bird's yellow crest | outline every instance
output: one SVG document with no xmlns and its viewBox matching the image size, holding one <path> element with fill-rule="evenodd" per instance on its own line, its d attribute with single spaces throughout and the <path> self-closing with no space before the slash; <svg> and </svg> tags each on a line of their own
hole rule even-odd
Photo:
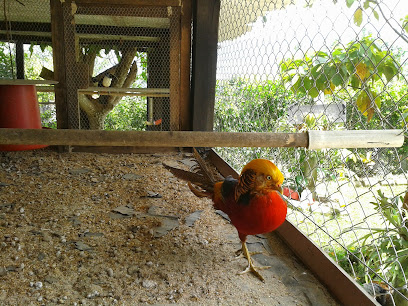
<svg viewBox="0 0 408 306">
<path fill-rule="evenodd" d="M 245 166 L 241 171 L 241 175 L 246 171 L 250 169 L 254 170 L 257 173 L 262 173 L 266 175 L 270 175 L 272 179 L 273 183 L 274 181 L 276 185 L 282 185 L 284 178 L 283 174 L 281 172 L 276 165 L 272 162 L 268 160 L 264 159 L 256 159 L 251 161 L 247 164 Z"/>
</svg>

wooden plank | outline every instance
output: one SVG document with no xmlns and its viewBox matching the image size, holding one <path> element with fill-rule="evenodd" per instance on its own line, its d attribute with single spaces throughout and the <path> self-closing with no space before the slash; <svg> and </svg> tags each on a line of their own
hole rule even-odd
<svg viewBox="0 0 408 306">
<path fill-rule="evenodd" d="M 169 35 L 169 29 L 158 29 L 143 27 L 133 27 L 111 26 L 100 26 L 80 25 L 76 24 L 76 32 L 79 34 L 83 33 L 92 34 L 97 34 L 104 33 L 108 35 L 125 36 L 130 35 L 134 36 L 157 37 L 162 36 Z"/>
<path fill-rule="evenodd" d="M 109 35 L 104 33 L 96 34 L 80 33 L 82 34 L 77 34 L 77 36 L 81 41 L 83 40 L 92 41 L 96 41 L 95 44 L 98 41 L 114 40 L 123 41 L 129 41 L 148 42 L 159 42 L 159 38 L 157 37 L 143 36 L 134 36 L 126 35 L 122 36 L 114 35 Z"/>
<path fill-rule="evenodd" d="M 54 75 L 55 79 L 58 83 L 55 87 L 55 95 L 56 111 L 57 127 L 60 129 L 64 129 L 68 128 L 68 110 L 66 92 L 66 75 L 65 73 L 66 69 L 64 48 L 64 31 L 63 18 L 62 5 L 60 1 L 50 0 L 51 20 L 52 41 L 53 53 Z"/>
<path fill-rule="evenodd" d="M 401 147 L 404 142 L 404 134 L 403 130 L 396 130 L 360 130 L 338 131 L 313 131 L 315 130 L 308 131 L 309 137 L 309 144 L 308 149 L 312 149 L 314 150 L 326 148 L 366 148 L 389 147 Z"/>
<path fill-rule="evenodd" d="M 147 17 L 125 16 L 113 16 L 103 15 L 75 14 L 75 24 L 80 25 L 108 26 L 125 27 L 142 27 L 154 29 L 168 29 L 170 25 L 170 22 L 169 18 Z"/>
<path fill-rule="evenodd" d="M 142 154 L 150 154 L 159 153 L 178 152 L 178 148 L 168 147 L 127 147 L 119 146 L 115 147 L 109 146 L 101 146 L 97 147 L 87 146 L 73 146 L 69 147 L 69 152 L 79 152 L 96 153 L 119 154 L 129 154 L 133 153 Z"/>
<path fill-rule="evenodd" d="M 337 264 L 308 238 L 289 222 L 285 221 L 286 222 L 273 232 L 277 233 L 283 240 L 294 252 L 300 259 L 320 280 L 331 293 L 340 301 L 342 305 L 377 305 L 371 296 L 366 293 L 359 284 L 358 284 Z M 209 153 L 210 160 L 225 178 L 230 175 L 236 178 L 240 175 L 215 152 L 212 149 Z"/>
<path fill-rule="evenodd" d="M 40 39 L 52 37 L 51 33 L 47 32 L 29 31 L 20 31 L 12 30 L 8 31 L 4 30 L 0 30 L 0 34 L 11 35 L 13 40 L 19 40 L 15 38 L 18 37 L 23 36 L 21 37 L 27 36 L 40 37 Z"/>
<path fill-rule="evenodd" d="M 180 1 L 178 0 L 157 0 L 153 1 L 149 0 L 111 0 L 107 1 L 95 0 L 77 0 L 75 1 L 77 5 L 88 5 L 111 6 L 115 5 L 126 6 L 180 6 Z"/>
<path fill-rule="evenodd" d="M 192 89 L 194 110 L 193 117 L 193 130 L 200 131 L 209 131 L 213 130 L 215 96 L 216 74 L 218 34 L 218 28 L 220 8 L 220 0 L 195 0 L 193 10 L 193 29 L 192 80 Z"/>
<path fill-rule="evenodd" d="M 98 94 L 106 93 L 110 94 L 111 93 L 138 93 L 143 94 L 147 96 L 153 94 L 165 94 L 168 96 L 170 93 L 170 89 L 166 88 L 130 88 L 98 87 L 89 87 L 87 88 L 78 90 L 79 93 L 100 93 Z"/>
<path fill-rule="evenodd" d="M 49 84 L 54 85 L 59 83 L 57 81 L 49 80 L 31 80 L 9 79 L 1 79 L 0 81 L 0 85 L 42 85 L 44 84 L 47 85 Z"/>
<path fill-rule="evenodd" d="M 152 132 L 128 131 L 79 130 L 29 129 L 20 129 L 2 128 L 0 131 L 0 144 L 33 144 L 56 145 L 97 146 L 139 146 L 162 147 L 307 147 L 308 141 L 308 137 L 307 133 L 247 133 L 241 132 L 237 133 L 225 132 L 161 131 Z"/>
<path fill-rule="evenodd" d="M 179 119 L 180 111 L 180 36 L 181 32 L 180 25 L 180 12 L 179 8 L 169 8 L 170 20 L 170 44 L 169 53 L 170 93 L 170 103 L 169 107 L 170 117 L 170 130 L 180 130 L 180 123 Z"/>
<path fill-rule="evenodd" d="M 175 147 L 305 147 L 309 147 L 309 137 L 308 133 L 275 133 L 243 132 L 216 132 L 194 131 L 159 131 L 155 132 L 127 131 L 80 130 L 52 130 L 30 129 L 10 129 L 4 128 L 0 130 L 0 144 L 21 144 L 70 145 L 109 146 L 152 146 Z M 393 147 L 400 147 L 403 145 L 404 135 L 402 130 L 390 130 L 368 131 L 358 131 L 363 140 L 365 134 L 380 135 L 378 134 L 392 135 L 393 140 L 388 142 L 381 142 L 367 143 L 366 148 Z M 347 138 L 347 135 L 354 131 L 343 131 L 339 138 Z M 328 138 L 324 134 L 330 135 L 331 131 L 323 131 L 322 138 Z M 358 148 L 362 147 L 359 143 L 355 143 Z"/>
<path fill-rule="evenodd" d="M 145 16 L 160 18 L 167 18 L 168 16 L 167 6 L 154 6 L 154 9 L 150 6 L 137 6 L 133 5 L 129 6 L 115 6 L 112 10 L 112 6 L 106 5 L 81 5 L 77 7 L 77 14 L 92 15 L 122 16 L 128 16 L 147 17 Z"/>
<path fill-rule="evenodd" d="M 181 17 L 181 38 L 180 43 L 181 47 L 180 52 L 180 95 L 179 93 L 180 100 L 180 108 L 179 112 L 180 118 L 180 130 L 192 130 L 191 118 L 192 120 L 192 109 L 190 101 L 190 79 L 191 47 L 191 34 L 192 0 L 182 0 Z"/>
</svg>

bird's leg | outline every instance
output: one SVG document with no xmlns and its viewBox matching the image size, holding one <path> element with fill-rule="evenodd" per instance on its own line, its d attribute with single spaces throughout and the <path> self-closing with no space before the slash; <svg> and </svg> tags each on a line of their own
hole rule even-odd
<svg viewBox="0 0 408 306">
<path fill-rule="evenodd" d="M 242 248 L 238 250 L 235 253 L 236 256 L 235 259 L 245 258 L 247 257 L 243 254 L 243 250 Z M 260 251 L 258 252 L 249 252 L 249 253 L 251 256 L 259 254 L 264 254 L 264 253 Z"/>
<path fill-rule="evenodd" d="M 256 276 L 263 282 L 264 282 L 264 278 L 261 275 L 256 269 L 261 270 L 270 268 L 270 266 L 258 267 L 254 266 L 253 263 L 250 252 L 249 252 L 245 241 L 242 241 L 242 248 L 243 256 L 248 260 L 248 264 L 247 268 L 243 271 L 239 273 L 237 273 L 241 275 L 246 273 L 251 272 Z"/>
</svg>

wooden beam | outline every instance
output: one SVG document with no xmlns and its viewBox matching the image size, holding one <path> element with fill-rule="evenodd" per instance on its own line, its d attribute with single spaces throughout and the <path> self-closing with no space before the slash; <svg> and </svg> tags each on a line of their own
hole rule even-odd
<svg viewBox="0 0 408 306">
<path fill-rule="evenodd" d="M 69 127 L 68 120 L 68 109 L 66 91 L 66 66 L 65 59 L 64 32 L 62 4 L 60 1 L 50 0 L 51 21 L 52 39 L 53 54 L 54 74 L 55 80 L 59 82 L 55 87 L 55 95 L 56 111 L 57 127 L 60 129 L 65 129 Z"/>
<path fill-rule="evenodd" d="M 110 26 L 115 27 L 117 26 L 131 28 L 132 26 L 137 27 L 143 27 L 153 29 L 168 29 L 170 25 L 169 18 L 165 17 L 165 18 L 152 17 L 122 16 L 121 15 L 119 19 L 117 16 L 101 15 L 79 14 L 75 14 L 75 25 L 92 25 L 97 27 L 100 26 Z"/>
<path fill-rule="evenodd" d="M 17 72 L 16 75 L 17 79 L 23 79 L 25 78 L 24 61 L 24 45 L 22 41 L 17 41 L 16 44 L 16 68 Z"/>
<path fill-rule="evenodd" d="M 308 131 L 309 137 L 309 144 L 308 149 L 317 150 L 327 148 L 366 148 L 389 147 L 401 147 L 404 142 L 404 131 L 396 129 L 394 130 L 359 130 L 337 131 L 320 131 L 314 130 Z"/>
<path fill-rule="evenodd" d="M 44 129 L 12 129 L 2 128 L 0 131 L 0 144 L 33 144 L 56 145 L 91 146 L 139 146 L 162 147 L 307 147 L 308 143 L 308 137 L 307 133 L 245 133 L 241 132 L 237 133 L 223 132 L 165 131 L 148 132 L 132 131 L 113 131 L 91 130 L 66 130 Z"/>
<path fill-rule="evenodd" d="M 39 44 L 40 43 L 51 43 L 51 33 L 30 32 L 24 33 L 26 32 L 19 32 L 11 33 L 14 31 L 12 31 L 8 33 L 12 35 L 12 39 L 11 42 L 17 41 L 21 41 L 24 44 L 30 44 L 34 41 Z M 4 32 L 0 31 L 0 41 L 6 42 L 10 42 L 10 38 L 6 32 Z"/>
<path fill-rule="evenodd" d="M 169 107 L 170 117 L 170 130 L 180 130 L 180 117 L 179 119 L 180 111 L 180 51 L 181 47 L 180 42 L 181 29 L 180 26 L 181 16 L 180 7 L 169 9 L 170 16 L 170 20 L 169 55 L 169 71 L 170 103 Z"/>
<path fill-rule="evenodd" d="M 180 92 L 179 96 L 180 100 L 180 108 L 179 112 L 180 118 L 180 130 L 192 130 L 192 107 L 190 101 L 190 79 L 191 47 L 191 39 L 192 5 L 192 0 L 182 0 L 181 19 L 181 38 L 180 43 L 181 47 L 180 52 Z"/>
<path fill-rule="evenodd" d="M 278 234 L 300 259 L 320 280 L 331 293 L 340 301 L 342 305 L 377 305 L 371 296 L 370 296 L 337 264 L 308 238 L 289 222 L 285 221 L 286 222 L 273 232 Z M 237 172 L 221 158 L 218 154 L 211 150 L 209 156 L 210 160 L 225 178 L 229 175 L 236 178 L 239 176 Z"/>
<path fill-rule="evenodd" d="M 131 35 L 132 36 L 158 37 L 161 36 L 169 35 L 169 29 L 159 29 L 143 27 L 129 27 L 107 26 L 102 26 L 80 25 L 76 24 L 76 30 L 77 34 L 85 33 L 90 34 L 98 34 L 103 33 L 108 35 L 125 36 Z"/>
<path fill-rule="evenodd" d="M 180 1 L 178 0 L 157 0 L 153 1 L 149 0 L 111 0 L 107 1 L 95 0 L 77 0 L 75 1 L 78 6 L 81 5 L 89 5 L 106 6 L 110 6 L 117 5 L 130 7 L 129 6 L 135 7 L 133 6 L 180 6 Z"/>
<path fill-rule="evenodd" d="M 193 32 L 192 76 L 193 114 L 193 130 L 200 131 L 209 131 L 213 130 L 215 96 L 216 74 L 218 33 L 218 29 L 220 8 L 220 0 L 194 0 L 193 13 Z"/>
<path fill-rule="evenodd" d="M 103 95 L 122 96 L 139 96 L 160 97 L 170 97 L 170 90 L 166 88 L 117 88 L 111 87 L 113 88 L 107 87 L 109 88 L 101 87 L 88 87 L 90 88 L 80 89 L 78 91 L 79 94 L 86 94 L 90 95 L 95 94 Z"/>
<path fill-rule="evenodd" d="M 151 146 L 174 147 L 303 147 L 307 148 L 310 147 L 310 137 L 309 133 L 304 133 L 228 132 L 182 131 L 159 131 L 155 132 L 135 131 L 114 131 L 92 130 L 52 130 L 30 129 L 10 129 L 4 128 L 0 130 L 0 144 L 21 144 L 68 145 L 109 146 Z M 357 139 L 357 134 L 360 141 L 351 143 L 347 148 L 354 148 L 350 145 L 354 144 L 358 148 L 401 147 L 404 142 L 404 135 L 402 130 L 379 130 L 373 131 L 362 130 L 358 131 L 344 131 L 336 137 L 341 140 L 348 137 L 350 134 L 352 138 Z M 385 134 L 389 139 L 385 142 L 372 142 L 373 139 L 382 139 Z M 321 132 L 321 139 L 326 139 L 331 133 L 331 131 Z M 334 140 L 331 146 L 324 146 L 327 148 L 336 148 Z M 361 142 L 365 142 L 366 146 L 362 146 Z"/>
</svg>

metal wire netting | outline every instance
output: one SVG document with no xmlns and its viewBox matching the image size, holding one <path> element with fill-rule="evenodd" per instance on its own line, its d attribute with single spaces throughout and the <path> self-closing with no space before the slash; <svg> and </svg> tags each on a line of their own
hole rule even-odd
<svg viewBox="0 0 408 306">
<path fill-rule="evenodd" d="M 408 4 L 404 0 L 384 1 L 255 1 L 222 0 L 221 5 L 218 51 L 215 126 L 215 131 L 262 132 L 300 132 L 310 130 L 329 130 L 402 129 L 407 139 L 408 91 L 407 61 L 408 57 Z M 406 145 L 401 148 L 346 149 L 309 150 L 288 148 L 270 149 L 257 148 L 247 149 L 218 149 L 219 153 L 239 171 L 248 160 L 259 157 L 272 159 L 284 173 L 286 178 L 284 191 L 290 198 L 288 219 L 334 259 L 369 292 L 375 292 L 380 303 L 401 304 L 407 299 L 408 239 L 406 222 L 408 214 L 408 199 L 404 197 L 407 191 L 408 149 Z"/>
<path fill-rule="evenodd" d="M 179 39 L 179 29 L 180 9 L 176 7 L 157 7 L 83 6 L 64 7 L 66 11 L 72 9 L 72 15 L 68 12 L 64 13 L 66 29 L 65 44 L 72 47 L 66 51 L 67 56 L 76 56 L 76 62 L 87 65 L 88 76 L 78 77 L 77 66 L 66 67 L 73 70 L 67 73 L 67 82 L 73 96 L 68 99 L 70 108 L 69 115 L 71 128 L 99 129 L 103 128 L 129 130 L 164 130 L 177 129 L 177 125 L 171 117 L 170 104 L 170 79 L 174 73 L 178 73 L 179 61 L 178 49 L 174 47 Z M 78 89 L 78 98 L 74 97 Z"/>
<path fill-rule="evenodd" d="M 136 6 L 78 5 L 72 1 L 62 2 L 63 28 L 62 33 L 56 33 L 54 44 L 63 44 L 62 54 L 65 64 L 64 71 L 58 74 L 64 75 L 63 87 L 67 89 L 65 96 L 68 120 L 67 127 L 77 129 L 144 130 L 179 130 L 177 101 L 180 96 L 176 86 L 180 84 L 180 7 L 162 6 Z M 14 0 L 1 1 L 0 26 L 0 79 L 50 80 L 55 80 L 53 60 L 50 1 Z M 42 87 L 37 85 L 42 112 L 43 125 L 55 127 L 55 99 L 52 86 Z M 170 100 L 175 107 L 170 108 Z"/>
<path fill-rule="evenodd" d="M 0 56 L 1 60 L 0 69 L 0 79 L 6 80 L 12 79 L 44 80 L 40 77 L 41 73 L 41 67 L 45 67 L 51 71 L 53 70 L 52 51 L 51 44 L 50 5 L 50 1 L 19 1 L 11 0 L 9 1 L 2 1 L 0 5 Z M 56 126 L 55 122 L 56 118 L 55 99 L 53 92 L 53 87 L 45 85 L 37 85 L 37 93 L 41 114 L 43 126 L 52 127 Z"/>
</svg>

